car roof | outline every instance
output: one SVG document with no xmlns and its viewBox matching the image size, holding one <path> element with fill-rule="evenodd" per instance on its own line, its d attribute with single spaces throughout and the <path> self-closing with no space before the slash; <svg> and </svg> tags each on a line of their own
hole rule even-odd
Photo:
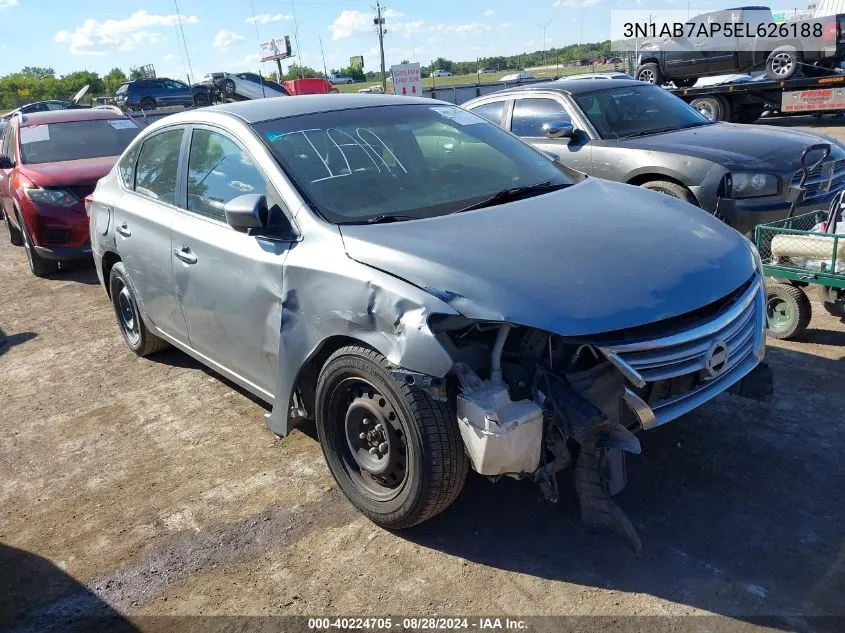
<svg viewBox="0 0 845 633">
<path fill-rule="evenodd" d="M 77 109 L 59 110 L 24 114 L 21 123 L 21 127 L 50 124 L 90 120 L 101 120 L 127 118 L 124 114 L 119 114 L 113 110 L 96 108 L 81 108 Z"/>
<path fill-rule="evenodd" d="M 230 114 L 238 117 L 248 123 L 256 123 L 264 121 L 307 114 L 380 106 L 401 105 L 442 105 L 446 102 L 429 98 L 385 95 L 360 95 L 355 93 L 339 94 L 302 95 L 294 98 L 286 97 L 274 97 L 222 104 L 169 116 L 167 120 L 174 121 L 176 117 L 183 119 L 193 119 L 205 112 L 214 112 Z"/>
<path fill-rule="evenodd" d="M 535 90 L 554 91 L 570 94 L 577 94 L 596 91 L 608 88 L 620 88 L 628 86 L 643 86 L 644 82 L 636 80 L 631 80 L 606 78 L 586 78 L 584 79 L 568 79 L 560 81 L 545 82 L 540 84 L 532 84 L 509 88 L 499 91 L 494 94 L 499 94 L 503 92 L 522 92 Z"/>
</svg>

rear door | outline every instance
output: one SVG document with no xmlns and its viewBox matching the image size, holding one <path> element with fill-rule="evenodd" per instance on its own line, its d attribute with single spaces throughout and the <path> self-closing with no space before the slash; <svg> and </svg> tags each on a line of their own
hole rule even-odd
<svg viewBox="0 0 845 633">
<path fill-rule="evenodd" d="M 191 135 L 186 171 L 186 207 L 176 215 L 173 227 L 173 267 L 177 290 L 188 329 L 191 347 L 213 365 L 243 385 L 271 401 L 277 377 L 283 265 L 286 255 L 295 242 L 289 234 L 278 239 L 253 236 L 235 231 L 225 221 L 224 205 L 243 194 L 265 194 L 272 219 L 284 213 L 281 199 L 249 153 L 237 139 L 224 131 L 213 127 L 195 126 Z"/>
<path fill-rule="evenodd" d="M 737 70 L 737 37 L 725 37 L 724 24 L 734 24 L 740 21 L 743 12 L 737 9 L 714 12 L 707 18 L 710 25 L 716 23 L 721 25 L 721 29 L 711 37 L 704 48 L 705 61 L 708 74 L 728 73 Z M 747 13 L 749 18 L 761 12 L 751 11 Z M 756 24 L 748 27 L 755 29 L 752 33 L 756 31 Z"/>
<path fill-rule="evenodd" d="M 193 103 L 193 100 L 190 87 L 186 84 L 173 80 L 163 80 L 164 90 L 168 105 L 188 105 Z"/>
<path fill-rule="evenodd" d="M 3 217 L 10 217 L 13 213 L 10 184 L 11 180 L 12 169 L 0 169 L 0 209 Z M 14 148 L 14 132 L 12 123 L 10 122 L 5 126 L 3 135 L 0 141 L 0 155 L 6 156 L 14 162 L 15 161 Z M 17 224 L 16 218 L 12 223 Z"/>
<path fill-rule="evenodd" d="M 585 173 L 591 170 L 591 155 L 590 138 L 583 130 L 584 125 L 575 117 L 572 109 L 561 96 L 556 95 L 515 97 L 510 121 L 510 131 L 545 152 L 556 155 L 564 165 Z M 567 122 L 577 129 L 581 128 L 573 138 L 550 139 L 544 136 L 543 125 L 548 122 Z"/>
<path fill-rule="evenodd" d="M 179 173 L 182 168 L 182 149 L 185 130 L 184 126 L 170 126 L 145 139 L 137 152 L 131 150 L 120 162 L 120 172 L 126 189 L 114 208 L 115 241 L 117 250 L 126 267 L 142 307 L 154 326 L 166 335 L 183 344 L 188 342 L 187 329 L 176 294 L 173 273 L 171 250 L 171 226 L 177 211 L 177 202 L 180 198 Z"/>
</svg>

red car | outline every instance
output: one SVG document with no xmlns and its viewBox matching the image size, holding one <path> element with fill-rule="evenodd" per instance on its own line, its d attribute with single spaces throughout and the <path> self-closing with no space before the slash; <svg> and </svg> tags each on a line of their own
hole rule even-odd
<svg viewBox="0 0 845 633">
<path fill-rule="evenodd" d="M 108 173 L 122 152 L 141 129 L 136 122 L 116 109 L 93 108 L 14 115 L 6 127 L 0 145 L 0 216 L 5 218 L 12 245 L 24 245 L 31 271 L 40 277 L 56 272 L 61 262 L 91 258 L 91 251 L 85 197 L 94 191 L 97 181 Z"/>
</svg>

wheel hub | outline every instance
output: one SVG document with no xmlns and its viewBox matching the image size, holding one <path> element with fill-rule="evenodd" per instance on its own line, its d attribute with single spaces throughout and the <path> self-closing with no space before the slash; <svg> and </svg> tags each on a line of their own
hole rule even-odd
<svg viewBox="0 0 845 633">
<path fill-rule="evenodd" d="M 398 416 L 389 401 L 369 385 L 359 385 L 351 391 L 346 410 L 343 424 L 345 437 L 354 466 L 360 469 L 360 476 L 364 477 L 365 485 L 371 488 L 374 484 L 379 487 L 395 490 L 402 484 L 405 478 L 406 460 L 406 450 L 403 433 L 398 422 Z M 365 483 L 368 477 L 371 483 Z"/>
<path fill-rule="evenodd" d="M 772 70 L 778 75 L 786 74 L 792 68 L 793 61 L 791 56 L 783 53 L 781 53 L 773 57 L 772 62 Z"/>
<path fill-rule="evenodd" d="M 778 297 L 772 297 L 767 302 L 767 316 L 768 326 L 772 329 L 783 329 L 788 326 L 793 317 L 792 312 L 788 303 Z"/>
</svg>

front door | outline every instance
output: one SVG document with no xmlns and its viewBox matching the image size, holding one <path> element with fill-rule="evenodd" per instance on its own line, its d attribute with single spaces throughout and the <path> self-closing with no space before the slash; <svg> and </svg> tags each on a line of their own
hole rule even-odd
<svg viewBox="0 0 845 633">
<path fill-rule="evenodd" d="M 693 18 L 684 25 L 684 36 L 667 40 L 664 45 L 664 61 L 667 75 L 671 78 L 698 77 L 703 76 L 706 72 L 706 61 L 704 51 L 708 41 L 701 29 L 702 25 L 702 18 Z"/>
<path fill-rule="evenodd" d="M 275 389 L 281 320 L 281 299 L 284 259 L 295 242 L 290 239 L 273 239 L 236 232 L 225 221 L 224 205 L 243 194 L 265 194 L 272 216 L 282 213 L 280 199 L 250 156 L 235 139 L 216 129 L 195 127 L 192 134 L 187 166 L 187 211 L 178 213 L 173 225 L 173 265 L 177 291 L 187 325 L 191 347 L 236 380 L 271 399 Z"/>
<path fill-rule="evenodd" d="M 591 152 L 590 139 L 584 131 L 578 130 L 573 138 L 547 138 L 543 131 L 543 125 L 548 122 L 567 122 L 577 129 L 580 125 L 573 117 L 570 108 L 560 100 L 552 97 L 530 97 L 515 99 L 510 124 L 511 131 L 544 152 L 557 156 L 562 164 L 587 174 L 591 169 Z"/>
<path fill-rule="evenodd" d="M 146 139 L 141 146 L 135 163 L 131 152 L 121 160 L 121 174 L 126 168 L 128 176 L 123 179 L 129 191 L 125 191 L 114 207 L 115 236 L 117 251 L 125 265 L 143 310 L 155 326 L 165 334 L 183 343 L 187 343 L 187 328 L 174 290 L 173 269 L 171 261 L 171 227 L 177 211 L 177 186 L 184 127 L 168 128 Z"/>
</svg>

